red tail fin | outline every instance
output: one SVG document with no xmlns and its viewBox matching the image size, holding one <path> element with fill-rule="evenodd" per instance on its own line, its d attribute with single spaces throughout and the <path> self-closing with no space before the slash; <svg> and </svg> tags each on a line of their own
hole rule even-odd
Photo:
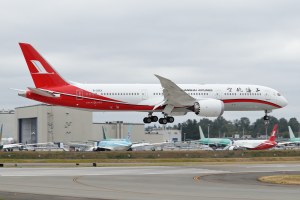
<svg viewBox="0 0 300 200">
<path fill-rule="evenodd" d="M 269 140 L 270 141 L 275 141 L 276 139 L 276 135 L 278 124 L 275 124 L 270 137 Z"/>
<path fill-rule="evenodd" d="M 30 44 L 23 43 L 19 43 L 20 46 L 27 64 L 36 88 L 49 88 L 68 85 L 68 84 L 51 66 Z"/>
</svg>

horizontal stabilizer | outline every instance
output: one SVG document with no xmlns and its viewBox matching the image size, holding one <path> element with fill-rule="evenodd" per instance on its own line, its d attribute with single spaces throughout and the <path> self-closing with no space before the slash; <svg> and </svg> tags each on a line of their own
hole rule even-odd
<svg viewBox="0 0 300 200">
<path fill-rule="evenodd" d="M 36 88 L 34 88 L 28 87 L 29 90 L 34 93 L 42 96 L 49 97 L 56 97 L 58 96 L 50 92 Z"/>
<path fill-rule="evenodd" d="M 18 91 L 18 95 L 21 96 L 26 97 L 26 90 L 19 89 L 11 88 L 10 89 L 17 91 Z"/>
</svg>

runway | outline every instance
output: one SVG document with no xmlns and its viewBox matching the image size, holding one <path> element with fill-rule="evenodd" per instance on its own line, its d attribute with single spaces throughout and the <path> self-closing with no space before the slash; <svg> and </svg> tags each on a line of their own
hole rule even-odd
<svg viewBox="0 0 300 200">
<path fill-rule="evenodd" d="M 299 199 L 300 193 L 300 186 L 284 186 L 261 183 L 256 181 L 257 177 L 275 173 L 298 173 L 300 170 L 300 164 L 233 164 L 229 165 L 205 165 L 190 167 L 183 166 L 169 167 L 84 167 L 62 168 L 0 168 L 0 198 L 7 199 L 47 199 L 58 200 L 62 199 L 66 200 L 73 199 L 85 199 L 89 198 L 106 199 L 142 200 L 163 199 L 170 200 L 195 199 L 199 199 L 203 198 L 213 200 L 227 199 L 266 200 Z"/>
</svg>

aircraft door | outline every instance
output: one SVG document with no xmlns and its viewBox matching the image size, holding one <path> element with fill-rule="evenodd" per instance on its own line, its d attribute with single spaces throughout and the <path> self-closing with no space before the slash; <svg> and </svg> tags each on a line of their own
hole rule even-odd
<svg viewBox="0 0 300 200">
<path fill-rule="evenodd" d="M 141 95 L 143 100 L 149 99 L 148 98 L 148 91 L 146 89 L 142 89 L 144 90 L 141 90 Z"/>
<path fill-rule="evenodd" d="M 76 99 L 78 100 L 82 100 L 83 92 L 80 90 L 76 90 Z"/>
<path fill-rule="evenodd" d="M 221 100 L 222 98 L 222 94 L 221 90 L 216 90 L 214 96 L 216 99 Z"/>
</svg>

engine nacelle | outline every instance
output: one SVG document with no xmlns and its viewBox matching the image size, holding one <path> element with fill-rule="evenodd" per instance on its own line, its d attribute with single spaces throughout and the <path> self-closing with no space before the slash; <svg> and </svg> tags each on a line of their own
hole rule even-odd
<svg viewBox="0 0 300 200">
<path fill-rule="evenodd" d="M 224 110 L 224 104 L 222 101 L 215 99 L 205 99 L 203 100 L 199 100 L 199 101 L 194 103 L 194 111 L 196 115 L 207 117 L 217 117 L 223 114 Z"/>
</svg>

